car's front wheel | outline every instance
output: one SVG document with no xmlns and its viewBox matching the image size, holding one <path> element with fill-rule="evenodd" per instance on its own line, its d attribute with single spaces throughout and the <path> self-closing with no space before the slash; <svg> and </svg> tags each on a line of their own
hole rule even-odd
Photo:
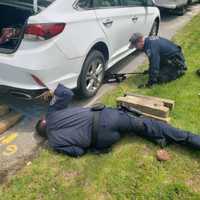
<svg viewBox="0 0 200 200">
<path fill-rule="evenodd" d="M 94 96 L 97 92 L 98 90 L 101 86 L 104 78 L 105 68 L 105 59 L 103 55 L 100 51 L 94 50 L 92 50 L 87 57 L 83 65 L 83 67 L 81 73 L 79 77 L 78 84 L 78 91 L 80 96 L 84 98 L 88 98 Z"/>
</svg>

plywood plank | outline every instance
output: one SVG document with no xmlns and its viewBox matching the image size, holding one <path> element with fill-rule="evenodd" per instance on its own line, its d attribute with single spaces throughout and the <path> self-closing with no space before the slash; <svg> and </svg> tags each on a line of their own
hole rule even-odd
<svg viewBox="0 0 200 200">
<path fill-rule="evenodd" d="M 17 123 L 22 117 L 23 116 L 19 113 L 12 112 L 10 113 L 4 117 L 2 118 L 4 119 L 0 120 L 0 134 L 1 134 L 6 131 Z"/>
<path fill-rule="evenodd" d="M 144 117 L 146 117 L 161 121 L 162 122 L 169 123 L 170 122 L 170 118 L 168 117 L 162 118 L 164 117 L 160 117 L 153 115 L 142 112 L 141 112 Z M 118 102 L 118 105 L 122 105 L 123 107 L 123 105 L 127 107 L 129 105 L 127 103 L 123 102 Z M 129 106 L 132 107 L 132 105 Z"/>
<path fill-rule="evenodd" d="M 164 103 L 164 106 L 168 107 L 168 109 L 169 107 L 171 111 L 173 109 L 175 105 L 175 101 L 173 100 L 156 97 L 150 96 L 145 96 L 140 94 L 132 93 L 126 93 L 125 96 L 130 96 L 141 97 L 147 99 L 153 100 L 160 101 Z"/>
<path fill-rule="evenodd" d="M 139 110 L 144 113 L 146 113 L 150 115 L 154 115 L 158 117 L 165 118 L 167 118 L 169 115 L 169 108 L 164 106 L 163 102 L 157 101 L 154 100 L 154 101 L 140 97 L 128 96 L 124 97 L 121 97 L 117 98 L 117 100 L 118 104 L 122 103 L 128 105 L 126 106 L 132 107 Z"/>
</svg>

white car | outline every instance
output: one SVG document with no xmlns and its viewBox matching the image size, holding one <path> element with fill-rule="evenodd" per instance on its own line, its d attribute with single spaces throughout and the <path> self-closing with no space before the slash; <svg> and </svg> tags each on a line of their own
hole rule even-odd
<svg viewBox="0 0 200 200">
<path fill-rule="evenodd" d="M 97 91 L 102 83 L 105 71 L 133 51 L 128 48 L 129 44 L 129 39 L 134 32 L 140 32 L 146 35 L 153 34 L 157 34 L 160 20 L 160 14 L 158 9 L 154 7 L 152 1 L 146 0 L 46 0 L 0 0 L 0 29 L 14 27 L 18 32 L 18 36 L 11 38 L 0 46 L 0 85 L 9 86 L 9 91 L 16 95 L 27 97 L 26 93 L 34 91 L 40 91 L 47 88 L 54 89 L 59 82 L 70 88 L 78 88 L 82 96 L 89 97 L 93 96 Z"/>
<path fill-rule="evenodd" d="M 153 0 L 154 4 L 160 8 L 163 9 L 163 8 L 165 9 L 176 10 L 177 12 L 177 14 L 183 15 L 185 13 L 187 5 L 188 5 L 195 2 L 200 2 L 200 0 Z"/>
</svg>

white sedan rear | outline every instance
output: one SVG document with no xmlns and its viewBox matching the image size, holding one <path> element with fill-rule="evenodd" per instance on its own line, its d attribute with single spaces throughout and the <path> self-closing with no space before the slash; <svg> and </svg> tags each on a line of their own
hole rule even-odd
<svg viewBox="0 0 200 200">
<path fill-rule="evenodd" d="M 13 90 L 35 91 L 48 88 L 53 90 L 59 82 L 70 88 L 78 88 L 81 95 L 87 97 L 93 96 L 98 90 L 102 83 L 105 71 L 133 51 L 129 49 L 129 39 L 133 32 L 140 32 L 146 35 L 153 34 L 157 34 L 160 20 L 159 10 L 153 6 L 152 1 L 132 0 L 52 0 L 1 0 L 0 5 L 0 18 L 1 22 L 0 27 L 1 37 L 8 32 L 12 33 L 0 44 L 0 66 L 1 70 L 0 77 L 0 85 L 7 86 Z"/>
</svg>

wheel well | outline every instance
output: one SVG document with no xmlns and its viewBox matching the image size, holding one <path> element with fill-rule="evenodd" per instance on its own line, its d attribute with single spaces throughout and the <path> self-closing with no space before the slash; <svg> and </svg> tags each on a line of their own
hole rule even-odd
<svg viewBox="0 0 200 200">
<path fill-rule="evenodd" d="M 160 19 L 158 17 L 154 20 L 158 23 L 158 27 L 160 23 Z"/>
<path fill-rule="evenodd" d="M 157 29 L 158 27 L 157 33 L 159 33 L 160 20 L 158 17 L 155 19 L 155 23 L 156 21 L 158 25 Z"/>
<path fill-rule="evenodd" d="M 98 50 L 99 51 L 103 54 L 106 61 L 108 61 L 109 57 L 109 52 L 107 47 L 105 43 L 102 42 L 98 42 L 98 43 L 94 45 L 90 51 L 94 50 Z"/>
</svg>

